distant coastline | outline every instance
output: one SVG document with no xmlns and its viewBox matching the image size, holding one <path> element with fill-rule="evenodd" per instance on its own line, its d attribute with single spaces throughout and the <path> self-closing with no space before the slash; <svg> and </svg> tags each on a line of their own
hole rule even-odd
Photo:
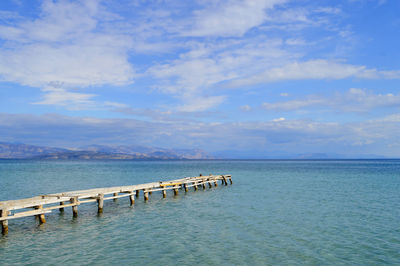
<svg viewBox="0 0 400 266">
<path fill-rule="evenodd" d="M 362 155 L 347 155 L 328 153 L 277 154 L 262 154 L 249 151 L 241 153 L 237 151 L 227 151 L 211 154 L 199 149 L 170 149 L 130 145 L 123 146 L 91 145 L 79 148 L 72 149 L 51 147 L 31 145 L 19 143 L 12 143 L 0 142 L 0 159 L 59 160 L 377 160 L 396 159 L 372 154 Z"/>
<path fill-rule="evenodd" d="M 27 159 L 50 160 L 141 160 L 146 159 L 150 160 L 154 159 L 161 160 L 174 160 L 197 159 L 215 159 L 204 151 L 197 149 L 167 149 L 151 147 L 137 146 L 117 146 L 95 145 L 88 146 L 77 149 L 70 149 L 39 146 L 17 143 L 10 143 L 0 142 L 0 159 Z"/>
</svg>

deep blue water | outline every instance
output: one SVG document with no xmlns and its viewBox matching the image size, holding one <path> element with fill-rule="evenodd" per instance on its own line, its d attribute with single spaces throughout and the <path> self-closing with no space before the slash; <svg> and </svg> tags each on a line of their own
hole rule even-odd
<svg viewBox="0 0 400 266">
<path fill-rule="evenodd" d="M 129 207 L 129 199 L 123 198 L 116 202 L 106 201 L 103 215 L 97 216 L 97 208 L 94 203 L 79 206 L 79 218 L 73 219 L 69 207 L 63 215 L 56 212 L 46 215 L 47 223 L 39 226 L 33 216 L 9 221 L 9 234 L 0 238 L 0 265 L 22 264 L 39 265 L 108 265 L 112 264 L 199 265 L 277 265 L 355 265 L 400 264 L 400 160 L 284 161 L 48 161 L 0 160 L 0 201 L 28 197 L 43 194 L 99 187 L 127 185 L 206 174 L 231 174 L 235 184 L 197 191 L 181 192 L 176 198 L 170 192 L 165 200 L 160 193 L 153 193 L 147 203 L 137 199 L 134 207 Z"/>
</svg>

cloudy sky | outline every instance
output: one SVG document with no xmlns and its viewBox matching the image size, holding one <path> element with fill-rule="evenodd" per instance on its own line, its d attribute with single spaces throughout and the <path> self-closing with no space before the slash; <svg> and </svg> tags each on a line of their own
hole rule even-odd
<svg viewBox="0 0 400 266">
<path fill-rule="evenodd" d="M 343 0 L 339 1 L 287 0 L 198 0 L 194 1 L 162 0 L 77 1 L 1 0 L 0 5 L 0 141 L 67 147 L 77 147 L 89 144 L 130 144 L 177 148 L 200 148 L 210 152 L 233 151 L 237 154 L 262 156 L 307 153 L 337 153 L 352 156 L 374 154 L 400 158 L 400 0 Z"/>
</svg>

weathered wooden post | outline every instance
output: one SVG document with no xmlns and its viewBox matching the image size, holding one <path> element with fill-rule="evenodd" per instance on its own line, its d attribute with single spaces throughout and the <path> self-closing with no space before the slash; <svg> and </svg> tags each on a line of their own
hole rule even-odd
<svg viewBox="0 0 400 266">
<path fill-rule="evenodd" d="M 77 205 L 73 205 L 72 208 L 73 216 L 74 218 L 78 217 L 78 198 L 76 197 L 74 197 L 70 199 L 70 201 L 72 204 L 76 204 Z"/>
<path fill-rule="evenodd" d="M 209 189 L 210 188 L 212 188 L 212 185 L 210 180 L 208 180 Z"/>
<path fill-rule="evenodd" d="M 214 179 L 214 184 L 216 188 L 218 185 L 217 181 L 218 180 Z"/>
<path fill-rule="evenodd" d="M 38 219 L 40 224 L 42 224 L 46 223 L 45 216 L 43 213 L 41 214 L 36 215 L 36 216 Z M 38 205 L 40 206 L 35 206 L 34 209 L 39 210 L 43 210 L 43 205 Z"/>
<path fill-rule="evenodd" d="M 64 208 L 59 208 L 59 210 L 62 214 L 64 212 Z M 60 206 L 63 206 L 64 204 L 64 202 L 60 202 Z"/>
<path fill-rule="evenodd" d="M 140 194 L 140 190 L 136 190 L 136 198 L 140 199 L 139 198 Z"/>
<path fill-rule="evenodd" d="M 113 195 L 114 197 L 118 196 L 119 193 L 117 192 L 115 193 L 113 193 Z M 118 201 L 118 198 L 114 198 L 113 201 L 115 202 Z"/>
<path fill-rule="evenodd" d="M 198 189 L 197 182 L 195 182 L 197 181 L 193 182 L 194 186 L 194 190 L 197 191 Z"/>
<path fill-rule="evenodd" d="M 130 194 L 130 204 L 131 206 L 134 205 L 135 201 L 134 191 L 131 191 Z"/>
<path fill-rule="evenodd" d="M 225 176 L 223 175 L 222 174 L 223 182 L 226 186 L 227 185 L 227 181 Z"/>
<path fill-rule="evenodd" d="M 202 180 L 202 187 L 204 191 L 206 189 L 205 180 Z"/>
<path fill-rule="evenodd" d="M 188 192 L 187 184 L 185 182 L 184 185 L 183 184 L 185 192 Z"/>
<path fill-rule="evenodd" d="M 104 199 L 104 194 L 100 193 L 100 195 L 99 193 L 97 198 L 98 208 L 98 212 L 99 214 L 103 213 Z"/>
<path fill-rule="evenodd" d="M 39 216 L 39 220 L 40 224 L 42 224 L 46 223 L 45 215 L 44 214 L 40 214 Z"/>
<path fill-rule="evenodd" d="M 230 181 L 231 186 L 233 183 L 231 176 L 229 179 Z"/>
<path fill-rule="evenodd" d="M 3 220 L 1 221 L 2 229 L 2 234 L 5 235 L 8 233 L 8 220 Z M 6 209 L 1 209 L 0 212 L 0 217 L 3 218 L 7 217 L 8 215 L 8 210 Z"/>
<path fill-rule="evenodd" d="M 173 188 L 174 192 L 174 196 L 177 196 L 179 194 L 178 190 L 179 186 L 174 186 L 174 190 Z"/>
<path fill-rule="evenodd" d="M 163 198 L 166 198 L 166 190 L 164 188 L 162 191 Z"/>
<path fill-rule="evenodd" d="M 149 197 L 149 194 L 147 190 L 143 190 L 144 192 L 144 201 L 148 201 Z"/>
</svg>

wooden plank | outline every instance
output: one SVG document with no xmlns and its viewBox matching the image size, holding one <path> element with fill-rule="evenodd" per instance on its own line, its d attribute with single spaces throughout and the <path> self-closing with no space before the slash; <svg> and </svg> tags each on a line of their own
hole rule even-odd
<svg viewBox="0 0 400 266">
<path fill-rule="evenodd" d="M 2 217 L 1 216 L 0 221 L 13 219 L 30 216 L 38 215 L 47 213 L 51 213 L 51 210 L 39 209 L 37 210 L 27 211 L 15 213 L 13 215 L 5 216 L 7 217 Z"/>
<path fill-rule="evenodd" d="M 104 197 L 104 200 L 108 200 L 121 198 L 130 196 L 132 194 L 123 194 L 121 195 L 108 197 Z"/>
<path fill-rule="evenodd" d="M 79 200 L 79 204 L 81 204 L 86 203 L 97 202 L 97 199 L 85 199 L 83 200 Z"/>
<path fill-rule="evenodd" d="M 55 198 L 43 199 L 40 197 L 36 197 L 32 198 L 19 200 L 16 200 L 10 203 L 0 205 L 0 209 L 3 209 L 14 210 L 28 208 L 40 205 L 56 203 L 58 203 L 66 200 L 63 200 Z"/>
<path fill-rule="evenodd" d="M 161 187 L 169 186 L 173 186 L 180 185 L 184 182 L 178 182 L 176 183 L 172 183 L 164 184 L 160 184 Z"/>
<path fill-rule="evenodd" d="M 76 203 L 78 204 L 72 204 L 74 203 L 68 204 L 67 204 L 56 206 L 51 206 L 43 208 L 45 210 L 62 209 L 60 208 L 70 207 L 74 206 L 79 205 L 82 203 L 80 202 Z"/>
</svg>

